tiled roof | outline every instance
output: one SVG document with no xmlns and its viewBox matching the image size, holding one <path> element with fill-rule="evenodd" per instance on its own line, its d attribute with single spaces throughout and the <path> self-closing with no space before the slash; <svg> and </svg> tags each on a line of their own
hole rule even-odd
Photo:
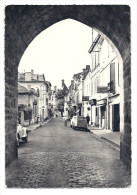
<svg viewBox="0 0 137 195">
<path fill-rule="evenodd" d="M 87 70 L 83 76 L 82 80 L 86 80 L 85 79 L 87 75 L 91 70 L 89 70 L 91 69 Z"/>
<path fill-rule="evenodd" d="M 25 87 L 23 86 L 18 83 L 18 93 L 28 93 L 30 91 Z"/>
</svg>

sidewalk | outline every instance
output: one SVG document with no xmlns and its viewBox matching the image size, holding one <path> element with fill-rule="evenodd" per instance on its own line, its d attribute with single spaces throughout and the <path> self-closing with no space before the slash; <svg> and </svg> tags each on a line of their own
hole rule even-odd
<svg viewBox="0 0 137 195">
<path fill-rule="evenodd" d="M 89 126 L 89 129 L 90 131 L 95 137 L 105 141 L 120 149 L 120 132 L 114 132 L 110 130 L 106 130 L 91 126 Z"/>
<path fill-rule="evenodd" d="M 45 122 L 41 123 L 39 121 L 38 125 L 37 123 L 32 124 L 28 126 L 27 127 L 27 128 L 29 132 L 35 130 L 40 127 L 49 122 L 50 119 Z"/>
</svg>

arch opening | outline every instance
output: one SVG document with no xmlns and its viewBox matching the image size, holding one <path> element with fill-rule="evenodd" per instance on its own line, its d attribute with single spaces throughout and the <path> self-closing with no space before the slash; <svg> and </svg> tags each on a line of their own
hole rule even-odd
<svg viewBox="0 0 137 195">
<path fill-rule="evenodd" d="M 126 27 L 121 30 L 121 34 L 117 32 L 115 28 L 122 28 L 119 26 L 111 27 L 109 18 L 105 25 L 104 19 L 106 15 L 104 11 L 104 17 L 101 18 L 95 14 L 95 11 L 91 14 L 91 11 L 87 6 L 85 7 L 87 11 L 84 15 L 81 12 L 81 5 L 79 8 L 79 12 L 75 14 L 68 14 L 64 14 L 69 7 L 67 6 L 66 10 L 62 9 L 63 10 L 60 14 L 57 20 L 60 21 L 67 18 L 72 18 L 77 21 L 81 22 L 91 27 L 93 26 L 96 30 L 99 29 L 99 33 L 106 39 L 115 50 L 119 59 L 121 76 L 120 75 L 121 80 L 120 82 L 122 86 L 122 90 L 120 110 L 122 111 L 121 118 L 122 121 L 121 126 L 121 135 L 122 133 L 121 140 L 121 158 L 129 160 L 129 168 L 130 166 L 130 144 L 126 151 L 129 150 L 129 155 L 125 154 L 125 148 L 124 150 L 125 145 L 124 141 L 125 133 L 129 132 L 131 127 L 130 122 L 130 114 L 124 113 L 124 112 L 131 109 L 130 94 L 127 98 L 127 89 L 130 89 L 130 80 L 128 81 L 130 74 L 130 47 L 129 34 L 130 36 L 129 27 L 130 25 L 127 20 Z M 16 91 L 15 95 L 17 95 L 17 65 L 21 58 L 22 54 L 25 50 L 27 45 L 31 42 L 32 38 L 36 37 L 39 33 L 41 31 L 46 28 L 51 26 L 51 22 L 52 24 L 56 23 L 52 10 L 51 13 L 53 20 L 47 20 L 48 22 L 43 26 L 38 29 L 38 26 L 40 26 L 41 21 L 37 20 L 37 26 L 33 19 L 33 26 L 29 33 L 25 32 L 23 36 L 22 35 L 23 40 L 20 38 L 21 34 L 20 32 L 17 38 L 15 35 L 16 44 L 13 44 L 15 48 L 12 52 L 12 55 L 10 55 L 12 46 L 10 48 L 8 45 L 8 38 L 12 40 L 13 40 L 14 32 L 10 38 L 7 36 L 6 42 L 6 46 L 5 50 L 7 51 L 7 55 L 8 57 L 5 63 L 7 68 L 6 74 L 7 76 L 9 71 L 13 71 L 10 67 L 14 68 L 16 69 L 15 73 L 13 73 L 14 77 L 14 81 L 13 86 L 15 87 Z M 117 14 L 116 8 L 119 9 L 121 14 L 123 9 L 129 12 L 128 7 L 124 6 L 122 8 L 113 5 L 111 9 L 115 11 L 112 16 Z M 7 15 L 6 21 L 10 21 L 9 20 L 8 16 L 11 14 L 9 6 L 6 11 Z M 17 106 L 16 98 L 14 95 L 15 103 L 15 107 L 14 116 L 18 115 L 16 110 Z M 97 10 L 105 10 L 105 7 L 93 6 Z M 90 17 L 93 16 L 93 20 L 90 19 L 83 22 L 90 12 Z M 8 123 L 8 117 L 5 119 L 7 120 L 6 124 L 7 124 L 6 128 L 8 133 L 10 130 Z M 21 13 L 21 17 L 23 17 L 23 14 L 26 14 L 26 17 L 29 17 L 27 10 Z M 7 161 L 11 162 L 10 158 L 9 151 L 7 151 Z M 8 35 L 8 30 L 10 27 L 7 22 L 6 29 L 6 35 Z M 15 149 L 15 137 L 11 144 Z M 8 62 L 13 56 L 13 62 Z M 31 11 L 33 11 L 37 8 L 34 6 Z M 13 125 L 16 126 L 16 122 L 14 120 Z M 71 10 L 75 10 L 71 5 Z M 95 19 L 99 22 L 95 24 Z M 24 9 L 24 5 L 22 8 L 16 8 L 19 9 Z M 117 18 L 114 23 L 117 24 Z M 17 6 L 13 6 L 13 10 Z M 108 9 L 106 5 L 106 13 Z M 34 30 L 35 24 L 37 28 Z M 25 28 L 22 28 L 22 33 Z M 17 54 L 15 57 L 13 53 Z M 121 16 L 121 22 L 123 21 Z M 11 26 L 14 26 L 13 22 Z M 29 35 L 32 33 L 32 36 Z M 45 19 L 45 17 L 43 21 L 47 19 Z M 20 45 L 22 45 L 21 47 L 20 49 Z M 13 132 L 12 135 L 14 137 Z M 26 25 L 27 28 L 27 22 Z M 23 37 L 26 36 L 26 40 L 25 37 Z M 8 94 L 7 97 L 8 100 Z M 7 138 L 8 141 L 8 135 Z M 115 37 L 114 35 L 115 32 Z"/>
<path fill-rule="evenodd" d="M 80 56 L 83 55 L 84 57 L 84 50 L 78 51 L 78 47 L 84 47 L 84 42 L 88 41 L 89 43 L 85 52 L 90 56 L 88 52 L 88 48 L 90 48 L 92 42 L 94 41 L 98 34 L 107 42 L 110 48 L 111 46 L 114 53 L 115 53 L 115 57 L 109 57 L 109 61 L 107 58 L 107 63 L 104 67 L 110 66 L 116 56 L 118 63 L 119 73 L 119 87 L 120 85 L 119 91 L 112 96 L 117 96 L 120 92 L 119 100 L 120 98 L 119 114 L 121 118 L 118 131 L 125 129 L 123 127 L 124 121 L 122 121 L 124 117 L 123 118 L 124 113 L 123 108 L 124 97 L 123 82 L 123 62 L 120 54 L 118 50 L 110 39 L 105 35 L 97 29 L 93 31 L 91 27 L 88 27 L 81 23 L 71 19 L 66 19 L 57 23 L 56 23 L 40 33 L 32 42 L 36 42 L 35 45 L 31 42 L 29 46 L 31 49 L 29 53 L 25 56 L 29 55 L 35 57 L 39 53 L 41 54 L 43 49 L 45 58 L 49 57 L 49 60 L 43 59 L 43 63 L 41 60 L 42 56 L 38 57 L 38 60 L 33 58 L 33 62 L 26 62 L 28 61 L 22 63 L 22 58 L 20 63 L 22 68 L 28 67 L 27 72 L 34 68 L 31 64 L 35 65 L 39 64 L 38 69 L 35 69 L 35 72 L 40 70 L 40 65 L 42 62 L 42 71 L 46 73 L 46 79 L 52 83 L 51 79 L 56 77 L 56 72 L 58 72 L 59 81 L 54 84 L 58 85 L 63 78 L 68 79 L 65 75 L 66 70 L 68 76 L 69 72 L 70 72 L 69 78 L 67 83 L 66 79 L 67 85 L 68 87 L 73 75 L 76 74 L 82 70 L 87 63 L 92 67 L 91 58 L 84 62 Z M 69 42 L 73 42 L 73 48 L 76 44 L 77 46 L 72 52 L 72 44 L 69 45 Z M 51 70 L 49 78 L 47 77 L 48 71 L 51 66 Z M 80 67 L 82 68 L 78 70 L 74 70 L 74 66 Z M 74 38 L 69 30 L 69 29 L 73 29 Z M 107 116 L 107 118 L 111 118 L 111 123 L 113 119 L 112 112 L 110 117 Z M 37 49 L 33 55 L 33 50 L 36 46 Z M 110 125 L 106 124 L 106 129 L 109 129 Z M 83 34 L 85 30 L 90 31 L 86 34 Z M 75 61 L 74 57 L 75 58 L 80 58 L 79 61 Z M 58 69 L 61 70 L 61 75 L 59 75 Z M 78 36 L 78 32 L 80 37 L 79 39 L 75 40 Z M 85 40 L 87 36 L 91 37 L 87 40 Z M 112 103 L 111 109 L 115 107 Z M 114 129 L 111 124 L 111 130 L 115 130 Z M 76 34 L 74 27 L 78 26 L 76 29 Z M 57 50 L 61 50 L 61 52 L 57 53 Z M 50 60 L 55 57 L 55 61 Z M 59 65 L 62 62 L 62 66 L 60 68 Z M 55 72 L 55 75 L 53 75 L 53 68 Z M 29 61 L 31 58 L 25 58 Z M 108 83 L 110 82 L 110 78 L 108 78 Z M 47 51 L 51 50 L 51 54 Z M 73 56 L 69 55 L 73 52 Z M 72 72 L 71 67 L 73 67 L 73 73 Z M 40 50 L 41 46 L 42 43 L 42 50 Z M 69 63 L 69 58 L 72 59 Z M 25 87 L 29 84 L 24 84 Z M 93 118 L 91 114 L 90 112 L 90 117 Z M 24 67 L 25 63 L 28 65 Z M 112 95 L 109 94 L 110 99 Z M 61 30 L 55 30 L 60 28 Z M 67 38 L 68 42 L 65 42 Z M 61 48 L 60 45 L 64 45 Z M 61 57 L 64 60 L 60 60 Z M 43 113 L 39 113 L 40 116 Z M 99 85 L 102 86 L 101 82 Z M 51 43 L 51 39 L 52 41 L 54 43 Z M 40 43 L 38 46 L 38 41 Z M 54 52 L 56 54 L 54 57 Z M 21 57 L 23 58 L 25 54 Z M 20 82 L 23 84 L 23 81 Z M 44 40 L 46 37 L 46 41 Z M 79 42 L 83 39 L 83 41 Z M 46 46 L 44 49 L 44 45 Z M 68 47 L 70 47 L 68 51 Z M 54 68 L 58 67 L 57 69 Z M 62 29 L 66 30 L 64 31 Z M 67 53 L 67 55 L 64 54 Z M 78 55 L 75 54 L 78 53 Z M 110 67 L 107 68 L 110 69 Z M 39 72 L 36 73 L 39 74 Z M 66 61 L 67 58 L 67 63 Z M 45 70 L 44 68 L 45 65 Z M 84 115 L 84 110 L 83 113 Z M 109 112 L 111 111 L 106 111 Z"/>
</svg>

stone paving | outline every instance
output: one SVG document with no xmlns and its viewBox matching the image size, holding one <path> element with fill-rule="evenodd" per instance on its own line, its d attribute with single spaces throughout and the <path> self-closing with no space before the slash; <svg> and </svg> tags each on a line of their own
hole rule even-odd
<svg viewBox="0 0 137 195">
<path fill-rule="evenodd" d="M 68 127 L 64 129 L 63 123 L 57 123 L 56 121 L 52 121 L 55 123 L 50 123 L 46 126 L 41 128 L 30 134 L 28 145 L 23 145 L 19 150 L 19 159 L 13 162 L 6 170 L 6 184 L 8 188 L 86 188 L 122 188 L 127 187 L 131 184 L 130 177 L 130 173 L 127 172 L 122 164 L 119 159 L 119 152 L 113 148 L 108 148 L 108 145 L 96 139 L 92 134 L 84 132 L 74 131 Z M 83 146 L 81 143 L 83 139 Z M 56 134 L 54 132 L 56 128 Z"/>
<path fill-rule="evenodd" d="M 102 155 L 79 153 L 70 152 L 72 153 L 65 153 L 57 152 L 59 153 L 47 152 L 37 152 L 32 154 L 26 154 L 22 155 L 20 159 L 16 161 L 10 166 L 9 166 L 7 170 L 7 175 L 9 171 L 11 176 L 7 176 L 7 182 L 7 187 L 24 188 L 70 188 L 95 187 L 93 188 L 122 187 L 126 187 L 130 184 L 130 180 L 129 175 L 119 161 L 113 162 L 118 170 L 112 171 L 111 168 L 107 168 L 107 163 L 105 168 L 100 162 L 105 161 L 105 156 Z"/>
</svg>

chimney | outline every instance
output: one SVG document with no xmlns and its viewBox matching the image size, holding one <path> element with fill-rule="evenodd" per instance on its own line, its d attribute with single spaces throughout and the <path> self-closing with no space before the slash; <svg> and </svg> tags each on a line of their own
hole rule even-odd
<svg viewBox="0 0 137 195">
<path fill-rule="evenodd" d="M 31 74 L 33 75 L 34 74 L 34 70 L 32 68 L 31 70 Z"/>
<path fill-rule="evenodd" d="M 62 88 L 64 85 L 64 78 L 62 81 Z"/>
<path fill-rule="evenodd" d="M 86 70 L 89 70 L 90 69 L 90 65 L 86 65 Z"/>
<path fill-rule="evenodd" d="M 73 90 L 74 88 L 74 80 L 71 80 L 71 86 Z"/>
<path fill-rule="evenodd" d="M 86 71 L 85 67 L 83 70 L 83 73 L 87 72 Z"/>
<path fill-rule="evenodd" d="M 74 80 L 71 80 L 71 84 L 73 85 L 74 84 Z"/>
<path fill-rule="evenodd" d="M 54 91 L 57 91 L 57 86 L 54 86 Z"/>
</svg>

